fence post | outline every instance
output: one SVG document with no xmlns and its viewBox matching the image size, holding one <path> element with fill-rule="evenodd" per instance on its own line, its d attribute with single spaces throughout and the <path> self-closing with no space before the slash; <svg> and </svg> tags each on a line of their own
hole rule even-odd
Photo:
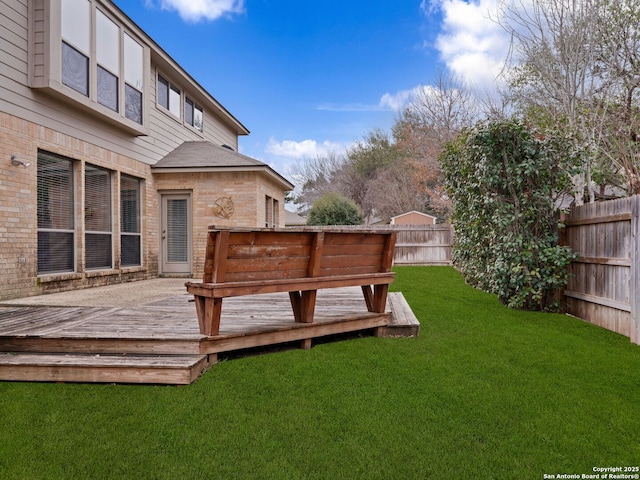
<svg viewBox="0 0 640 480">
<path fill-rule="evenodd" d="M 640 300 L 639 296 L 640 292 L 640 195 L 636 195 L 631 198 L 631 271 L 630 280 L 631 284 L 629 293 L 631 310 L 630 315 L 630 342 L 640 345 Z"/>
</svg>

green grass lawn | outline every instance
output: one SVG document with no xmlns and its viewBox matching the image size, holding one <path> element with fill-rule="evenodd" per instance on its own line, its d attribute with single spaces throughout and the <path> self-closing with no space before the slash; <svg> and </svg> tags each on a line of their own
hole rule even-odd
<svg viewBox="0 0 640 480">
<path fill-rule="evenodd" d="M 401 267 L 392 289 L 402 291 L 422 325 L 418 339 L 383 339 L 371 337 L 318 345 L 309 351 L 293 350 L 220 362 L 192 386 L 180 387 L 10 383 L 0 382 L 0 479 L 147 479 L 541 479 L 546 474 L 593 474 L 593 467 L 640 466 L 640 349 L 623 337 L 566 316 L 508 310 L 493 297 L 466 286 L 456 271 L 445 267 Z"/>
</svg>

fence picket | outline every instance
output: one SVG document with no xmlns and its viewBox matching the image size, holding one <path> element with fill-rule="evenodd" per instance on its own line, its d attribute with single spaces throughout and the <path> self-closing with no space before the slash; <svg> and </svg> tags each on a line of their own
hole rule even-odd
<svg viewBox="0 0 640 480">
<path fill-rule="evenodd" d="M 423 225 L 386 225 L 367 225 L 343 226 L 337 227 L 343 230 L 356 230 L 360 229 L 367 230 L 392 230 L 397 232 L 397 239 L 394 254 L 394 265 L 451 265 L 451 245 L 453 237 L 453 227 L 449 224 Z"/>
<path fill-rule="evenodd" d="M 640 344 L 640 301 L 638 297 L 640 281 L 640 196 L 637 195 L 632 198 L 631 211 L 631 227 L 630 244 L 631 270 L 630 279 L 632 290 L 630 293 L 630 302 L 631 308 L 630 317 L 631 325 L 630 338 L 633 343 Z"/>
<path fill-rule="evenodd" d="M 638 293 L 640 289 L 640 195 L 628 198 L 589 204 L 573 208 L 565 220 L 566 230 L 564 237 L 567 244 L 581 257 L 569 266 L 570 277 L 565 294 L 567 312 L 585 320 L 629 337 L 633 343 L 640 344 L 640 322 Z"/>
</svg>

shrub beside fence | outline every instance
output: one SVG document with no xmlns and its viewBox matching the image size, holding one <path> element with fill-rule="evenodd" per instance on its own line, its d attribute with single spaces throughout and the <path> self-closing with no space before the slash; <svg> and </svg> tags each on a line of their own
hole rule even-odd
<svg viewBox="0 0 640 480">
<path fill-rule="evenodd" d="M 640 195 L 632 197 L 604 202 L 593 203 L 573 208 L 565 218 L 565 229 L 562 242 L 571 247 L 580 257 L 569 266 L 570 279 L 565 292 L 567 312 L 589 322 L 629 337 L 633 343 L 640 345 Z"/>
</svg>

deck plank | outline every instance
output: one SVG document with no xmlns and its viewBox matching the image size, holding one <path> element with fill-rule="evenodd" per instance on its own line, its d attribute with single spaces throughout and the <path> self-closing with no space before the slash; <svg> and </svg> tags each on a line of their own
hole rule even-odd
<svg viewBox="0 0 640 480">
<path fill-rule="evenodd" d="M 418 320 L 415 316 L 404 296 L 399 292 L 393 292 L 388 294 L 388 302 L 391 313 L 391 319 L 390 324 L 382 328 L 379 333 L 382 337 L 418 337 L 420 333 L 420 324 Z"/>
<path fill-rule="evenodd" d="M 32 354 L 28 353 L 12 354 L 0 354 L 0 379 L 7 380 L 53 382 L 131 383 L 184 384 L 190 384 L 202 374 L 209 366 L 206 355 L 164 355 L 160 356 L 64 354 Z"/>
<path fill-rule="evenodd" d="M 194 339 L 204 338 L 199 333 L 194 303 L 188 301 L 188 297 L 180 295 L 139 307 L 52 307 L 40 306 L 8 307 L 0 306 L 0 336 L 28 336 L 52 338 L 89 338 Z M 295 323 L 288 296 L 284 294 L 265 294 L 224 299 L 220 334 L 224 335 L 270 328 L 293 327 Z M 336 318 L 358 315 L 366 304 L 359 288 L 345 288 L 318 292 L 316 322 L 332 321 Z"/>
<path fill-rule="evenodd" d="M 195 305 L 190 296 L 183 293 L 170 295 L 163 298 L 141 299 L 141 305 L 108 303 L 103 296 L 97 295 L 98 302 L 91 304 L 91 297 L 82 305 L 64 306 L 58 298 L 51 298 L 51 305 L 46 305 L 48 298 L 38 298 L 30 305 L 0 304 L 0 380 L 148 383 L 191 383 L 205 370 L 201 360 L 196 367 L 177 366 L 182 357 L 206 359 L 209 355 L 214 361 L 217 353 L 301 340 L 303 345 L 309 345 L 312 338 L 353 331 L 384 328 L 391 322 L 390 314 L 363 313 L 365 302 L 360 287 L 318 291 L 315 321 L 311 324 L 295 323 L 288 294 L 267 294 L 225 299 L 222 310 L 220 336 L 208 337 L 200 335 Z M 112 295 L 116 301 L 119 295 Z"/>
</svg>

